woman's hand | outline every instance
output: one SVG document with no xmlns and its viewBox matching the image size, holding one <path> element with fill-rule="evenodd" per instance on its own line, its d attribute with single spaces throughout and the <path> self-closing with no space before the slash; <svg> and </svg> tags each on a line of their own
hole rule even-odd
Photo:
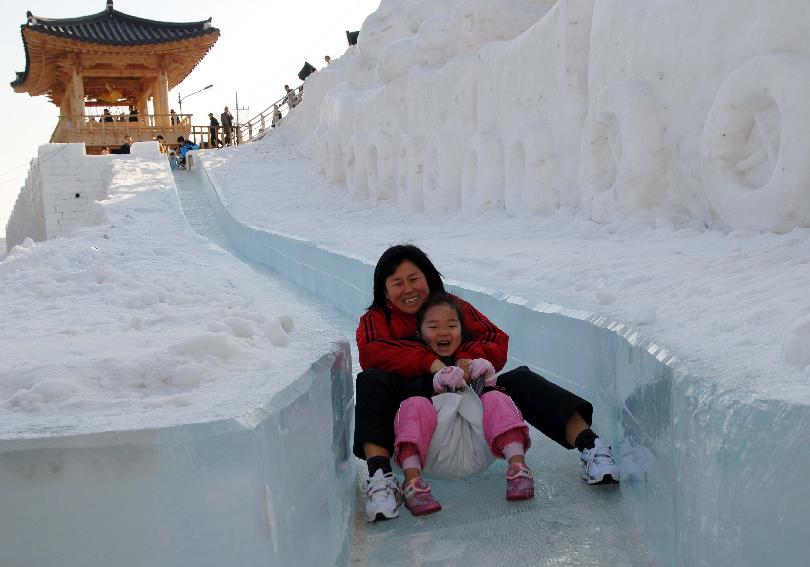
<svg viewBox="0 0 810 567">
<path fill-rule="evenodd" d="M 469 384 L 471 383 L 473 379 L 470 370 L 470 366 L 473 360 L 464 358 L 466 359 L 456 359 L 456 366 L 460 368 L 464 373 L 464 378 L 466 383 Z"/>
<path fill-rule="evenodd" d="M 434 374 L 443 368 L 447 367 L 446 366 L 441 360 L 437 359 L 431 364 L 430 371 L 430 372 Z"/>
</svg>

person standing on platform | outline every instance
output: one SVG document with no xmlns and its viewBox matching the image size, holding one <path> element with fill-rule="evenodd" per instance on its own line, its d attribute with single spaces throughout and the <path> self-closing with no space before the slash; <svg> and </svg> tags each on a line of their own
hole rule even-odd
<svg viewBox="0 0 810 567">
<path fill-rule="evenodd" d="M 233 117 L 227 106 L 225 106 L 223 111 L 220 116 L 220 123 L 222 127 L 223 131 L 223 145 L 227 146 L 231 144 L 231 140 L 233 128 Z"/>
<path fill-rule="evenodd" d="M 218 135 L 217 135 L 220 125 L 218 120 L 214 117 L 213 113 L 209 113 L 210 124 L 209 133 L 210 143 L 210 147 L 214 148 L 218 147 Z"/>
</svg>

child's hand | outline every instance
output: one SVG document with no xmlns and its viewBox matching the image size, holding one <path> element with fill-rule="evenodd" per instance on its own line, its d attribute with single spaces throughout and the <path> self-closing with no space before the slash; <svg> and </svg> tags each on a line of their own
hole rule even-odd
<svg viewBox="0 0 810 567">
<path fill-rule="evenodd" d="M 464 372 L 461 368 L 454 366 L 448 366 L 436 372 L 433 378 L 433 383 L 434 391 L 438 394 L 448 391 L 459 391 L 466 389 L 466 383 L 464 377 Z"/>
<path fill-rule="evenodd" d="M 472 376 L 470 372 L 471 359 L 464 358 L 455 360 L 456 366 L 460 368 L 464 373 L 464 378 L 467 384 L 470 384 L 472 381 Z"/>
<path fill-rule="evenodd" d="M 475 380 L 483 376 L 485 379 L 483 384 L 487 387 L 491 387 L 495 386 L 497 379 L 495 368 L 493 366 L 488 360 L 482 358 L 478 358 L 471 361 L 470 366 L 470 374 L 473 380 Z"/>
</svg>

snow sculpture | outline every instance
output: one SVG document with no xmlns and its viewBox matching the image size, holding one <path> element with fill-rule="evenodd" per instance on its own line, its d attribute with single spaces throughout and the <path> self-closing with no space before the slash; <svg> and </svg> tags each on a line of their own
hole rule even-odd
<svg viewBox="0 0 810 567">
<path fill-rule="evenodd" d="M 328 132 L 328 128 L 324 126 L 317 127 L 314 137 L 314 144 L 313 157 L 318 173 L 324 174 L 326 173 L 328 158 L 328 150 L 325 133 Z"/>
<path fill-rule="evenodd" d="M 524 0 L 503 0 L 496 2 L 489 0 L 464 0 L 454 8 L 447 27 L 448 39 L 448 49 L 451 55 L 474 53 L 486 44 L 494 41 L 512 39 L 525 31 L 540 18 L 545 11 Z"/>
<path fill-rule="evenodd" d="M 810 89 L 810 57 L 783 53 L 760 56 L 752 59 L 731 73 L 716 96 L 704 129 L 701 146 L 701 167 L 704 190 L 712 206 L 725 223 L 735 228 L 786 232 L 798 226 L 810 226 L 810 146 L 806 140 L 810 129 L 810 111 L 807 100 Z"/>
<path fill-rule="evenodd" d="M 662 133 L 653 98 L 647 86 L 642 82 L 628 80 L 610 84 L 602 89 L 597 96 L 583 136 L 581 187 L 583 206 L 597 222 L 610 222 L 618 214 L 629 215 L 656 206 L 663 198 L 664 167 Z"/>
<path fill-rule="evenodd" d="M 346 173 L 346 183 L 350 193 L 353 198 L 359 198 L 363 199 L 368 197 L 367 166 L 366 158 L 367 156 L 367 137 L 362 133 L 358 132 L 352 136 L 349 142 L 345 169 Z"/>
<path fill-rule="evenodd" d="M 408 26 L 407 18 L 402 17 L 404 11 L 414 2 L 407 0 L 382 0 L 377 10 L 369 15 L 361 26 L 360 37 L 358 43 L 359 53 L 368 61 L 376 63 L 384 48 L 395 40 L 413 35 Z"/>
<path fill-rule="evenodd" d="M 396 181 L 395 176 L 396 168 L 394 148 L 391 135 L 383 131 L 374 131 L 369 138 L 366 162 L 366 168 L 368 191 L 369 197 L 373 200 L 386 200 L 392 198 L 396 191 Z"/>
<path fill-rule="evenodd" d="M 344 180 L 345 167 L 342 150 L 338 134 L 330 130 L 325 136 L 322 156 L 324 161 L 327 179 L 333 183 L 338 183 Z"/>
<path fill-rule="evenodd" d="M 392 42 L 385 47 L 380 55 L 377 68 L 377 75 L 382 82 L 387 84 L 399 77 L 405 76 L 414 62 L 415 42 L 415 37 L 405 37 Z"/>
<path fill-rule="evenodd" d="M 460 209 L 461 199 L 461 187 L 460 183 L 462 154 L 459 149 L 461 145 L 453 131 L 446 131 L 434 136 L 426 156 L 423 184 L 423 190 L 425 209 L 429 211 L 453 211 Z"/>
<path fill-rule="evenodd" d="M 551 212 L 559 206 L 558 192 L 553 184 L 554 148 L 551 137 L 551 127 L 546 121 L 539 121 L 519 128 L 509 144 L 505 156 L 505 205 L 507 212 L 515 214 L 522 211 L 541 212 Z"/>
<path fill-rule="evenodd" d="M 760 26 L 748 41 L 695 58 L 696 49 L 672 50 L 693 12 L 685 1 L 551 0 L 384 0 L 363 24 L 359 44 L 341 57 L 342 65 L 312 78 L 303 108 L 321 120 L 291 118 L 287 126 L 304 154 L 313 150 L 318 166 L 334 184 L 346 179 L 353 196 L 367 195 L 375 200 L 395 197 L 411 210 L 459 208 L 470 210 L 503 207 L 508 211 L 550 212 L 561 206 L 579 208 L 597 222 L 611 222 L 633 214 L 732 228 L 779 231 L 810 225 L 810 160 L 802 160 L 810 115 L 801 96 L 810 82 L 808 64 L 800 53 L 804 27 L 784 26 L 787 9 L 761 12 Z M 734 2 L 723 0 L 694 23 L 696 45 L 711 46 L 719 26 L 728 26 L 728 36 L 751 27 L 751 13 L 727 19 Z M 737 69 L 739 62 L 769 51 Z M 454 136 L 437 142 L 438 132 Z M 413 140 L 426 140 L 425 149 Z"/>
<path fill-rule="evenodd" d="M 417 64 L 424 66 L 438 66 L 444 64 L 447 60 L 447 43 L 446 32 L 449 21 L 449 14 L 445 13 L 441 13 L 433 16 L 425 20 L 420 27 L 416 37 L 415 50 L 415 60 Z"/>
<path fill-rule="evenodd" d="M 424 156 L 423 143 L 414 136 L 405 134 L 401 136 L 398 166 L 399 166 L 397 180 L 398 202 L 413 211 L 424 211 L 424 201 L 422 188 Z"/>
<path fill-rule="evenodd" d="M 465 212 L 470 211 L 481 211 L 503 207 L 504 194 L 503 167 L 503 154 L 501 141 L 495 133 L 487 131 L 480 131 L 473 136 L 465 158 L 462 182 L 462 208 Z"/>
<path fill-rule="evenodd" d="M 415 34 L 421 30 L 427 20 L 441 14 L 447 17 L 449 9 L 448 0 L 422 0 L 415 3 L 411 9 L 408 18 L 408 26 L 410 31 Z"/>
</svg>

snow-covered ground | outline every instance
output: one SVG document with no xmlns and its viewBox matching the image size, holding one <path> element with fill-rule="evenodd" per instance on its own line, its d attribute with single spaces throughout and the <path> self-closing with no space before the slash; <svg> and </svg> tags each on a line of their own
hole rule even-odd
<svg viewBox="0 0 810 567">
<path fill-rule="evenodd" d="M 79 229 L 69 237 L 15 247 L 0 264 L 0 304 L 3 312 L 0 335 L 0 436 L 5 438 L 161 426 L 202 421 L 236 415 L 264 404 L 319 357 L 338 333 L 329 324 L 280 287 L 192 231 L 181 215 L 168 165 L 161 157 L 139 159 L 134 156 L 115 160 L 109 198 L 99 205 L 105 219 L 101 226 Z"/>
<path fill-rule="evenodd" d="M 636 326 L 646 335 L 675 351 L 693 372 L 713 378 L 744 396 L 769 397 L 810 404 L 810 300 L 805 289 L 810 277 L 810 229 L 796 229 L 786 234 L 711 230 L 694 226 L 650 225 L 647 219 L 628 219 L 607 224 L 594 223 L 577 210 L 564 208 L 549 216 L 491 211 L 483 213 L 411 213 L 394 203 L 383 204 L 351 199 L 344 186 L 330 184 L 313 170 L 312 162 L 299 156 L 281 129 L 258 143 L 243 147 L 202 153 L 212 179 L 226 197 L 233 215 L 248 225 L 305 237 L 337 250 L 360 256 L 371 262 L 390 244 L 408 241 L 423 247 L 446 277 L 527 298 L 600 313 Z"/>
</svg>

